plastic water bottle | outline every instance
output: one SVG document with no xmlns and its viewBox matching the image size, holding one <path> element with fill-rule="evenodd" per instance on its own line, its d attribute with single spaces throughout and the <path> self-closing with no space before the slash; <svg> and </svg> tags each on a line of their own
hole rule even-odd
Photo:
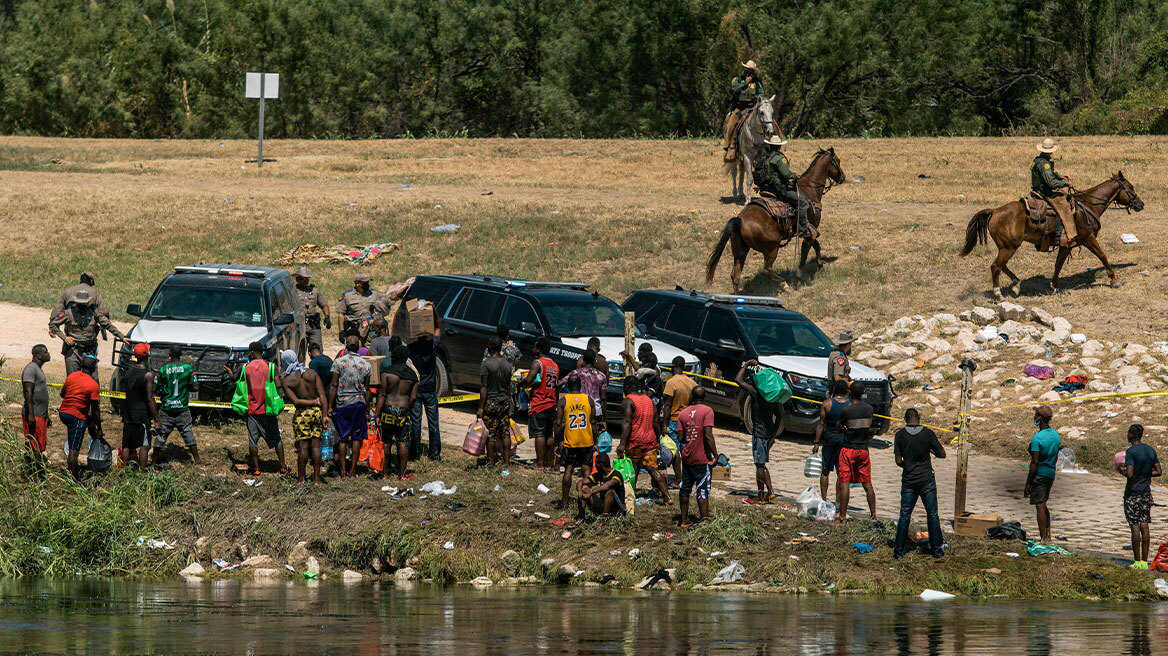
<svg viewBox="0 0 1168 656">
<path fill-rule="evenodd" d="M 331 461 L 333 458 L 333 442 L 330 429 L 324 429 L 321 442 L 321 457 L 322 461 Z"/>
<path fill-rule="evenodd" d="M 442 224 L 444 225 L 432 226 L 431 231 L 439 233 L 449 233 L 456 232 L 459 228 L 461 224 Z"/>
</svg>

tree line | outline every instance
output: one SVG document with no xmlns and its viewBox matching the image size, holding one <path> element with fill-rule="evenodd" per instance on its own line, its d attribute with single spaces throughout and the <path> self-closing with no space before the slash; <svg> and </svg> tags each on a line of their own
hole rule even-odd
<svg viewBox="0 0 1168 656">
<path fill-rule="evenodd" d="M 87 0 L 0 0 L 0 132 L 12 134 L 155 138 L 231 138 L 255 134 L 256 103 L 242 98 L 245 71 L 279 72 L 281 99 L 267 104 L 267 135 L 290 138 L 365 138 L 439 135 L 569 137 L 692 136 L 717 133 L 729 98 L 729 82 L 746 59 L 758 60 L 784 132 L 799 136 L 996 135 L 1026 133 L 1163 133 L 1168 131 L 1168 3 L 1153 0 L 768 0 Z"/>
</svg>

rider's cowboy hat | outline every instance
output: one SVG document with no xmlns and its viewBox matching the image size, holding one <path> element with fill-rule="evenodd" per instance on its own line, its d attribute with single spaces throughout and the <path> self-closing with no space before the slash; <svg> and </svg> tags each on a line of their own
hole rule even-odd
<svg viewBox="0 0 1168 656">
<path fill-rule="evenodd" d="M 843 331 L 836 336 L 835 341 L 836 345 L 841 346 L 848 344 L 853 343 L 855 340 L 851 331 Z"/>
<path fill-rule="evenodd" d="M 775 146 L 782 146 L 788 143 L 788 142 L 777 135 L 773 135 L 765 139 L 763 143 L 768 145 Z"/>
<path fill-rule="evenodd" d="M 743 67 L 751 70 L 757 74 L 761 76 L 762 72 L 754 60 L 748 60 L 747 62 L 743 63 Z"/>
<path fill-rule="evenodd" d="M 1053 153 L 1058 150 L 1059 146 L 1050 138 L 1046 138 L 1039 144 L 1036 147 L 1039 152 L 1046 153 Z"/>
</svg>

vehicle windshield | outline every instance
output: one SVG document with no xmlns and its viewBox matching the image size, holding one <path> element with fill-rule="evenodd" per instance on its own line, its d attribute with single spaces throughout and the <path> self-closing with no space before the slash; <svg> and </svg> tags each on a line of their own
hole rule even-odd
<svg viewBox="0 0 1168 656">
<path fill-rule="evenodd" d="M 184 286 L 171 286 L 159 290 L 144 314 L 143 319 L 153 321 L 172 320 L 226 323 L 250 326 L 261 326 L 265 325 L 261 292 L 257 289 L 207 288 Z"/>
<path fill-rule="evenodd" d="M 740 322 L 748 338 L 760 355 L 823 356 L 829 355 L 833 348 L 831 340 L 810 321 L 778 321 L 771 319 L 743 317 L 739 316 Z"/>
<path fill-rule="evenodd" d="M 608 337 L 624 335 L 624 315 L 622 309 L 613 301 L 604 297 L 597 298 L 581 295 L 582 298 L 567 300 L 543 300 L 541 304 L 550 324 L 550 333 L 560 337 Z M 638 329 L 637 335 L 642 336 Z"/>
</svg>

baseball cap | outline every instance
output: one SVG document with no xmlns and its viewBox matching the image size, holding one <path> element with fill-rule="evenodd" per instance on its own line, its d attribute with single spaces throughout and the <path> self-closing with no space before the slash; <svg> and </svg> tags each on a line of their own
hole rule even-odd
<svg viewBox="0 0 1168 656">
<path fill-rule="evenodd" d="M 364 273 L 360 273 L 354 276 L 354 282 L 363 282 L 367 283 L 370 282 L 370 276 Z"/>
<path fill-rule="evenodd" d="M 307 269 L 307 268 L 302 266 L 298 268 L 294 271 L 294 275 L 298 277 L 307 278 L 311 277 L 311 275 Z"/>
<path fill-rule="evenodd" d="M 136 343 L 133 348 L 133 352 L 135 356 L 142 357 L 148 356 L 150 352 L 151 346 L 147 343 Z"/>
<path fill-rule="evenodd" d="M 1036 406 L 1035 410 L 1036 414 L 1046 419 L 1051 419 L 1053 416 L 1053 411 L 1051 407 L 1047 405 Z"/>
</svg>

